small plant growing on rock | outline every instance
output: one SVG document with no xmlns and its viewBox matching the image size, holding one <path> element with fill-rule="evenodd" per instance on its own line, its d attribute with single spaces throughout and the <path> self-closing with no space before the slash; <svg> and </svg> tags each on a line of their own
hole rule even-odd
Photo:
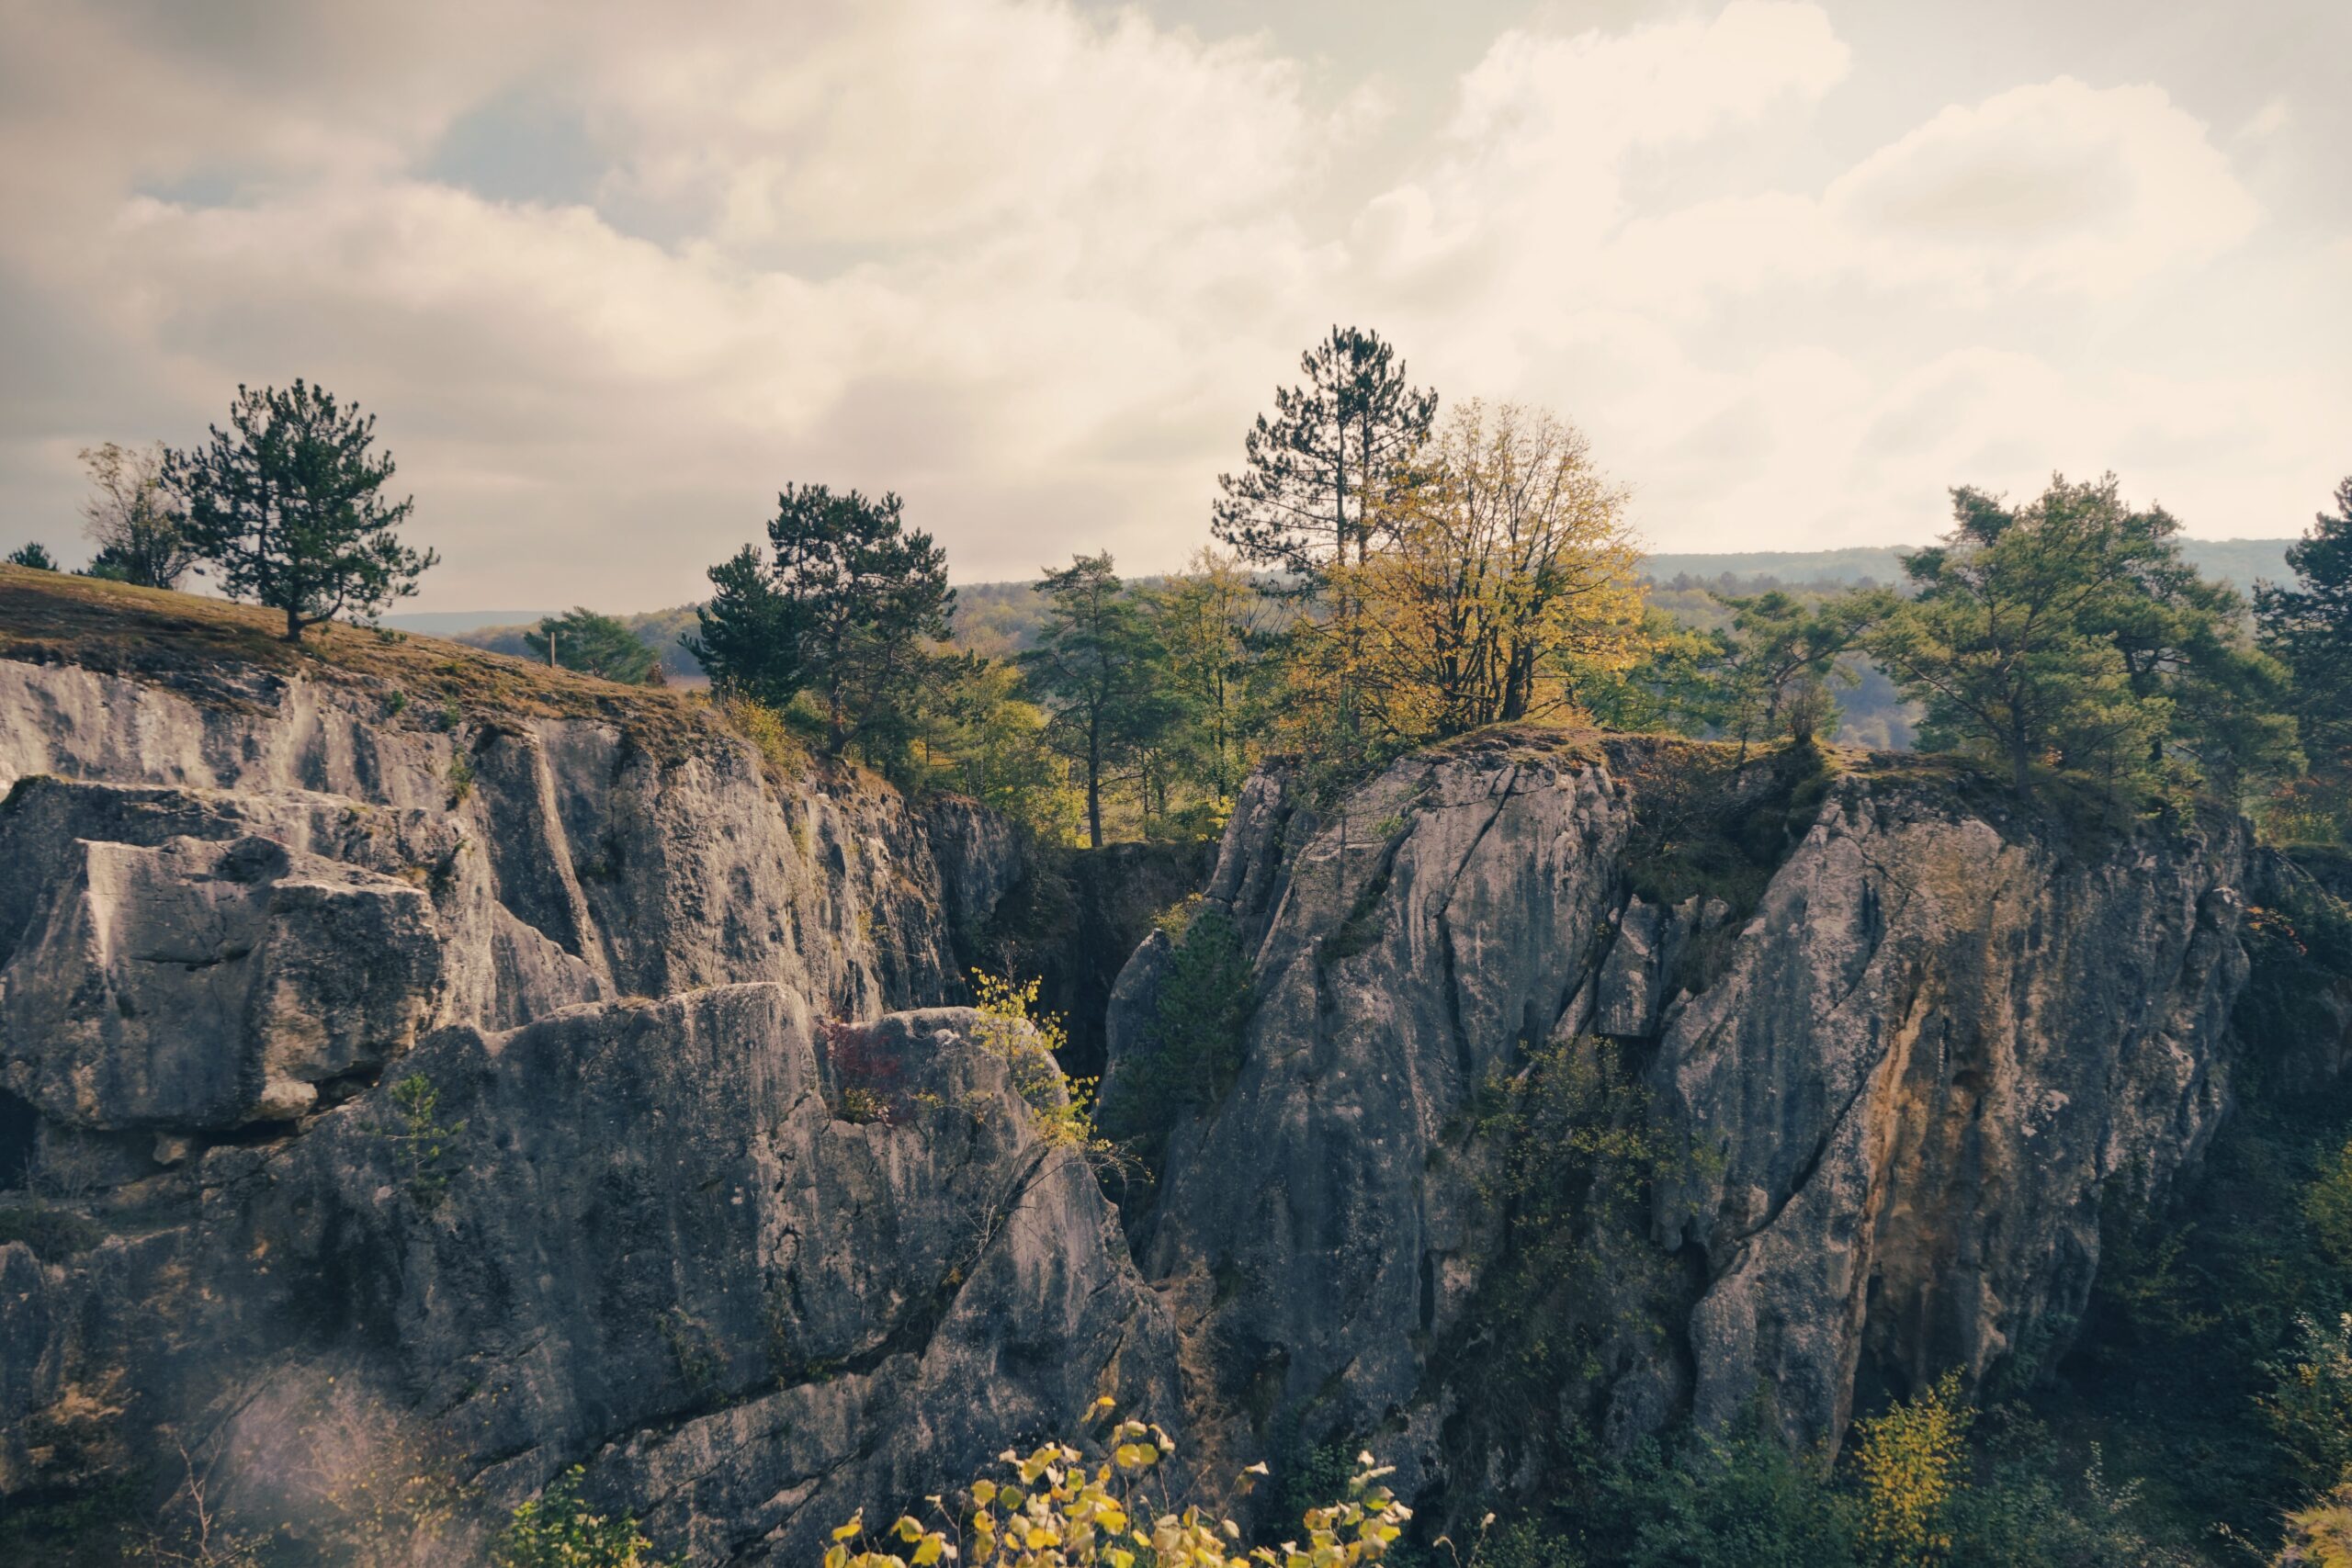
<svg viewBox="0 0 2352 1568">
<path fill-rule="evenodd" d="M 412 1074 L 391 1086 L 391 1100 L 402 1123 L 400 1130 L 387 1134 L 398 1150 L 406 1171 L 405 1189 L 420 1208 L 430 1210 L 437 1204 L 449 1180 L 443 1165 L 448 1144 L 465 1130 L 464 1121 L 445 1126 L 438 1121 L 438 1090 L 424 1074 Z"/>
<path fill-rule="evenodd" d="M 640 1533 L 635 1517 L 624 1515 L 616 1518 L 591 1511 L 578 1496 L 585 1469 L 576 1465 L 545 1489 L 540 1497 L 517 1507 L 490 1558 L 494 1568 L 666 1568 L 674 1561 L 653 1555 L 653 1543 Z"/>
<path fill-rule="evenodd" d="M 1358 1568 L 1382 1560 L 1399 1539 L 1411 1512 L 1382 1483 L 1389 1472 L 1362 1454 L 1341 1501 L 1305 1510 L 1302 1540 L 1238 1553 L 1239 1527 L 1196 1506 L 1181 1506 L 1168 1496 L 1163 1467 L 1174 1446 L 1161 1428 L 1128 1418 L 1108 1433 L 1108 1458 L 1091 1462 L 1070 1445 L 1050 1441 L 1024 1456 L 1008 1449 L 1001 1457 L 1004 1478 L 978 1477 L 954 1500 L 929 1498 L 941 1529 L 904 1515 L 876 1539 L 858 1514 L 835 1531 L 823 1568 L 927 1568 L 961 1559 L 1009 1568 Z M 1268 1471 L 1261 1462 L 1237 1478 L 1244 1493 Z M 1091 1414 L 1101 1415 L 1114 1403 L 1105 1396 Z"/>
<path fill-rule="evenodd" d="M 658 1317 L 658 1327 L 678 1366 L 681 1376 L 695 1398 L 705 1397 L 717 1387 L 722 1369 L 721 1358 L 707 1325 L 679 1306 L 673 1306 Z"/>
<path fill-rule="evenodd" d="M 446 777 L 449 806 L 454 808 L 468 798 L 476 782 L 476 773 L 469 757 L 464 750 L 458 750 L 452 752 Z"/>
<path fill-rule="evenodd" d="M 831 1109 L 836 1119 L 855 1123 L 889 1125 L 904 1116 L 910 1105 L 904 1086 L 904 1067 L 895 1054 L 876 1043 L 870 1030 L 846 1021 L 828 1020 L 820 1024 L 836 1085 L 836 1094 Z"/>
<path fill-rule="evenodd" d="M 975 970 L 973 976 L 978 1021 L 974 1042 L 998 1055 L 1009 1066 L 1014 1088 L 1029 1109 L 1034 1127 L 1046 1143 L 1075 1149 L 1097 1166 L 1118 1166 L 1127 1158 L 1120 1147 L 1098 1133 L 1094 1114 L 1095 1078 L 1070 1078 L 1056 1059 L 1069 1041 L 1062 1016 L 1037 1010 L 1041 982 L 1035 977 L 1024 984 Z"/>
</svg>

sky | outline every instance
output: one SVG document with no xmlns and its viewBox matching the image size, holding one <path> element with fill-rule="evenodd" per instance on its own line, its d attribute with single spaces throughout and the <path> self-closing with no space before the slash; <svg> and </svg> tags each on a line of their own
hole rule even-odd
<svg viewBox="0 0 2352 1568">
<path fill-rule="evenodd" d="M 2205 537 L 2296 534 L 2352 465 L 2352 99 L 2340 91 L 2352 12 L 2341 0 L 1601 0 L 1548 5 L 1377 0 L 949 0 L 503 4 L 497 0 L 0 0 L 0 549 L 35 538 L 78 563 L 79 450 L 101 441 L 196 443 L 243 384 L 312 379 L 370 412 L 416 507 L 409 531 L 444 558 L 406 609 L 653 608 L 701 596 L 704 570 L 757 535 L 787 480 L 897 491 L 964 581 L 1006 580 L 1100 547 L 1135 574 L 1178 568 L 1205 540 L 1216 481 L 1306 345 L 1338 321 L 1378 330 L 1441 397 L 1538 403 L 1583 427 L 1657 550 L 1793 549 L 1925 541 L 1944 525 L 1952 484 L 2030 493 L 2052 473 L 2118 472 L 2132 500 L 2161 502 Z"/>
</svg>

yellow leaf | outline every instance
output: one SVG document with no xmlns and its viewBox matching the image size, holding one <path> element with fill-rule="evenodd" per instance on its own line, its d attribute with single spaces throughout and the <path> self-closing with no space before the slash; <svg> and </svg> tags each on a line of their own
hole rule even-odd
<svg viewBox="0 0 2352 1568">
<path fill-rule="evenodd" d="M 912 1556 L 913 1568 L 926 1568 L 938 1562 L 942 1555 L 944 1543 L 943 1539 L 935 1534 L 923 1539 Z"/>
<path fill-rule="evenodd" d="M 825 1554 L 823 1562 L 824 1568 L 845 1568 L 848 1558 L 847 1547 L 836 1542 Z"/>
<path fill-rule="evenodd" d="M 997 1495 L 997 1487 L 991 1481 L 979 1480 L 973 1483 L 970 1490 L 973 1500 L 977 1506 L 986 1507 Z"/>
<path fill-rule="evenodd" d="M 859 1534 L 863 1530 L 862 1516 L 854 1515 L 851 1520 L 832 1532 L 831 1539 L 836 1541 L 845 1541 Z"/>
</svg>

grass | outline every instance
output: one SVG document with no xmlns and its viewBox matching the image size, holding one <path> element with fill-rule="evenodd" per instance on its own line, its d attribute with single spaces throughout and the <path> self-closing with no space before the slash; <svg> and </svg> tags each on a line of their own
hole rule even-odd
<svg viewBox="0 0 2352 1568">
<path fill-rule="evenodd" d="M 659 759 L 674 761 L 732 728 L 709 702 L 688 693 L 616 682 L 429 637 L 342 625 L 312 626 L 300 646 L 281 640 L 282 617 L 262 609 L 198 595 L 0 565 L 0 659 L 80 667 L 171 690 L 201 705 L 230 711 L 255 711 L 253 696 L 220 677 L 224 667 L 337 686 L 375 698 L 385 724 L 444 728 L 469 719 L 579 718 L 611 723 Z"/>
</svg>

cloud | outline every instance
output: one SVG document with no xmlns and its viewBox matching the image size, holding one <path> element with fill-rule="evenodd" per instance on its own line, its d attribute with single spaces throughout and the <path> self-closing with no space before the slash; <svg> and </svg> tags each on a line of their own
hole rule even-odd
<svg viewBox="0 0 2352 1568">
<path fill-rule="evenodd" d="M 0 360 L 0 498 L 19 536 L 67 536 L 77 446 L 103 438 L 191 440 L 240 382 L 313 377 L 377 412 L 443 566 L 429 603 L 676 603 L 758 525 L 786 479 L 899 489 L 966 578 L 1023 574 L 1070 549 L 1109 547 L 1137 570 L 1173 567 L 1202 539 L 1214 478 L 1303 344 L 1335 320 L 1378 326 L 1442 391 L 1544 401 L 1588 426 L 1654 540 L 1681 547 L 1881 541 L 1934 531 L 1948 482 L 2030 483 L 2038 468 L 2130 463 L 2198 504 L 2272 505 L 2300 489 L 2351 411 L 2318 348 L 2264 372 L 2170 355 L 2182 321 L 2211 321 L 2225 271 L 2277 240 L 2202 125 L 2157 87 L 2049 79 L 1888 120 L 1858 112 L 1854 92 L 1891 98 L 1821 5 L 1736 0 L 1713 11 L 1596 30 L 1532 20 L 1503 29 L 1456 74 L 1342 73 L 1259 32 L 1208 38 L 1137 7 L 1102 12 L 1058 0 L 899 0 L 791 6 L 711 0 L 684 18 L 609 0 L 482 7 L 447 0 L 358 12 L 258 0 L 212 6 L 0 1 L 0 320 L 29 351 Z M 2323 235 L 2292 276 L 2330 276 Z"/>
<path fill-rule="evenodd" d="M 2199 123 L 2153 85 L 2095 88 L 2064 77 L 1999 94 L 1973 107 L 1951 107 L 1856 165 L 1825 192 L 1825 213 L 1865 249 L 1868 268 L 1881 277 L 1933 279 L 1962 288 L 2037 284 L 2086 293 L 2123 291 L 2161 270 L 2202 263 L 2246 238 L 2261 213 Z"/>
</svg>

